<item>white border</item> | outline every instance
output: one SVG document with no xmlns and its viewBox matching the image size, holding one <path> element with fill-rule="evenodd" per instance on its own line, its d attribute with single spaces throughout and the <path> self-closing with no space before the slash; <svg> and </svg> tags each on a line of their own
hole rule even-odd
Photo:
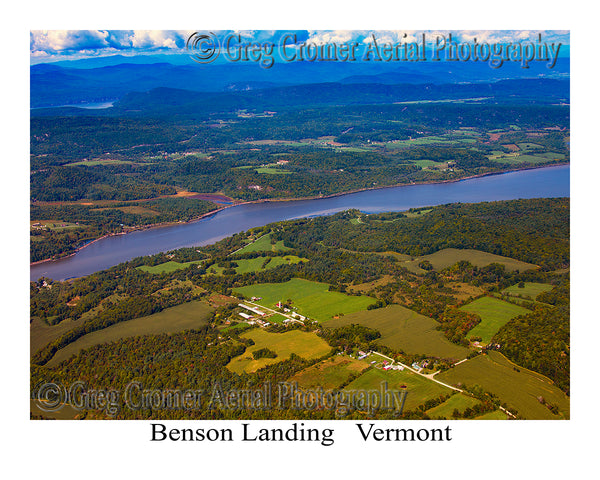
<svg viewBox="0 0 600 480">
<path fill-rule="evenodd" d="M 10 444 L 4 459 L 15 473 L 31 473 L 48 478 L 97 478 L 111 475 L 122 478 L 129 474 L 139 477 L 215 476 L 252 478 L 353 476 L 366 478 L 384 475 L 419 478 L 507 477 L 563 478 L 591 466 L 596 452 L 595 387 L 595 340 L 598 336 L 598 315 L 592 301 L 597 295 L 596 275 L 597 261 L 589 254 L 597 249 L 592 226 L 597 219 L 594 182 L 597 178 L 597 119 L 587 112 L 597 112 L 598 53 L 591 10 L 579 11 L 575 5 L 562 2 L 526 3 L 521 1 L 487 2 L 342 2 L 305 1 L 301 3 L 276 1 L 217 4 L 205 2 L 130 2 L 110 0 L 102 2 L 60 1 L 22 3 L 16 18 L 7 13 L 4 19 L 5 62 L 3 87 L 8 107 L 3 113 L 3 132 L 7 132 L 2 183 L 4 217 L 3 248 L 6 264 L 2 281 L 6 325 L 2 355 L 4 379 L 3 411 L 9 429 L 3 433 Z M 354 422 L 335 422 L 336 444 L 330 448 L 307 444 L 261 444 L 149 443 L 149 422 L 29 422 L 28 404 L 28 289 L 26 220 L 28 216 L 28 47 L 29 29 L 77 29 L 98 28 L 189 29 L 215 28 L 266 29 L 448 29 L 571 29 L 572 59 L 572 244 L 574 276 L 572 290 L 572 420 L 565 422 L 452 422 L 455 440 L 449 444 L 364 443 L 356 440 Z M 408 427 L 433 427 L 435 422 L 409 422 Z M 184 422 L 168 422 L 177 425 L 190 426 Z"/>
</svg>

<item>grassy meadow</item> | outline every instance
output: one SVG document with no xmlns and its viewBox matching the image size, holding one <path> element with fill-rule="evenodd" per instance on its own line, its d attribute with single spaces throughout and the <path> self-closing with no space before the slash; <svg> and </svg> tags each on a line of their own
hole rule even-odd
<svg viewBox="0 0 600 480">
<path fill-rule="evenodd" d="M 460 359 L 464 358 L 470 353 L 468 349 L 452 343 L 445 337 L 441 331 L 436 330 L 438 323 L 434 320 L 399 305 L 393 304 L 383 308 L 354 313 L 325 322 L 324 327 L 335 328 L 352 324 L 360 324 L 377 330 L 382 334 L 377 343 L 398 349 L 410 354 L 426 354 L 434 357 Z"/>
<path fill-rule="evenodd" d="M 405 388 L 408 392 L 405 402 L 404 410 L 411 410 L 416 408 L 427 400 L 436 398 L 443 394 L 447 394 L 452 393 L 450 389 L 405 369 L 404 371 L 392 370 L 385 371 L 383 370 L 374 368 L 368 370 L 349 384 L 344 390 L 380 390 L 382 382 L 386 382 L 388 390 L 400 390 Z"/>
<path fill-rule="evenodd" d="M 123 338 L 164 333 L 172 333 L 190 329 L 194 329 L 206 325 L 213 308 L 205 302 L 199 301 L 193 301 L 165 309 L 160 312 L 147 316 L 115 324 L 104 329 L 89 333 L 81 337 L 74 342 L 57 351 L 47 365 L 52 367 L 76 354 L 80 351 L 95 345 L 116 341 Z"/>
<path fill-rule="evenodd" d="M 376 301 L 372 298 L 365 296 L 350 296 L 337 292 L 328 291 L 329 285 L 297 278 L 284 283 L 264 284 L 258 284 L 235 288 L 233 293 L 242 294 L 247 298 L 254 297 L 262 297 L 255 302 L 272 309 L 279 301 L 286 302 L 288 298 L 292 300 L 291 307 L 297 307 L 298 313 L 318 321 L 325 321 L 340 314 L 347 315 L 351 313 L 364 310 Z"/>
<path fill-rule="evenodd" d="M 433 419 L 441 418 L 446 419 L 453 419 L 452 414 L 455 409 L 462 413 L 468 408 L 476 405 L 481 402 L 474 398 L 460 393 L 458 393 L 453 395 L 443 403 L 426 411 L 428 416 Z"/>
<path fill-rule="evenodd" d="M 236 252 L 242 254 L 242 253 L 261 252 L 270 251 L 277 252 L 289 250 L 290 249 L 284 246 L 283 241 L 279 241 L 271 245 L 271 238 L 270 234 L 266 234 Z"/>
<path fill-rule="evenodd" d="M 517 316 L 526 314 L 531 311 L 520 306 L 495 298 L 485 296 L 479 298 L 468 304 L 460 307 L 460 310 L 479 315 L 482 321 L 467 333 L 467 338 L 474 336 L 481 336 L 483 343 L 488 343 L 496 332 L 513 318 Z"/>
<path fill-rule="evenodd" d="M 308 261 L 308 259 L 292 255 L 285 255 L 287 256 L 267 257 L 258 257 L 250 259 L 235 260 L 238 265 L 235 269 L 236 273 L 240 274 L 263 271 L 274 268 L 281 265 L 291 264 L 295 264 Z M 271 260 L 263 267 L 264 262 L 268 259 Z"/>
<path fill-rule="evenodd" d="M 251 373 L 256 371 L 265 366 L 288 359 L 292 353 L 309 360 L 321 357 L 327 354 L 331 351 L 331 347 L 322 339 L 312 332 L 303 332 L 299 330 L 294 330 L 283 333 L 271 333 L 261 329 L 254 329 L 241 335 L 252 340 L 256 343 L 250 347 L 241 355 L 232 359 L 226 367 L 231 371 L 240 374 L 243 372 Z M 254 359 L 251 353 L 262 348 L 267 348 L 277 353 L 277 358 L 266 358 Z"/>
<path fill-rule="evenodd" d="M 402 265 L 406 267 L 411 271 L 415 273 L 421 273 L 425 272 L 417 265 L 424 260 L 428 260 L 436 271 L 438 271 L 453 265 L 462 260 L 465 260 L 478 267 L 483 267 L 493 263 L 499 263 L 505 265 L 506 271 L 523 271 L 531 269 L 538 268 L 536 265 L 531 264 L 507 257 L 497 255 L 473 249 L 462 249 L 449 248 L 438 251 L 432 254 L 419 257 L 411 261 L 404 262 Z"/>
<path fill-rule="evenodd" d="M 569 418 L 569 398 L 545 376 L 515 365 L 498 352 L 492 351 L 485 355 L 480 355 L 437 375 L 436 379 L 449 384 L 459 386 L 470 386 L 479 385 L 485 390 L 497 395 L 501 401 L 507 403 L 509 411 L 516 411 L 526 419 L 552 419 Z M 558 406 L 559 414 L 555 415 L 544 405 L 537 398 L 542 397 L 548 403 Z"/>
<path fill-rule="evenodd" d="M 513 285 L 507 288 L 503 289 L 501 293 L 506 294 L 512 296 L 528 298 L 528 299 L 533 300 L 541 293 L 550 291 L 554 287 L 549 284 L 529 282 L 524 282 L 524 288 L 519 288 L 518 284 Z"/>
<path fill-rule="evenodd" d="M 333 389 L 338 388 L 349 380 L 353 376 L 359 374 L 369 367 L 369 363 L 363 360 L 359 360 L 346 356 L 339 355 L 330 358 L 299 372 L 289 379 L 288 382 L 297 382 L 300 387 L 308 389 L 321 387 L 324 389 Z"/>
<path fill-rule="evenodd" d="M 155 274 L 168 273 L 181 269 L 187 268 L 191 265 L 198 265 L 205 261 L 203 260 L 197 260 L 183 263 L 172 261 L 165 262 L 161 264 L 153 266 L 142 265 L 136 268 L 142 271 Z"/>
</svg>

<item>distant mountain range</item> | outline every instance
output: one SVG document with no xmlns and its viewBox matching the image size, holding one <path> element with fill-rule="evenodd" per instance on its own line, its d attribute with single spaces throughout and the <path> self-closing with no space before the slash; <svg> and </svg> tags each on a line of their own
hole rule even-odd
<svg viewBox="0 0 600 480">
<path fill-rule="evenodd" d="M 409 84 L 387 85 L 374 83 L 362 84 L 323 83 L 259 89 L 244 89 L 228 92 L 196 92 L 188 90 L 159 87 L 146 92 L 131 92 L 115 103 L 113 107 L 101 110 L 88 110 L 70 107 L 62 108 L 44 108 L 31 111 L 33 116 L 52 115 L 150 116 L 206 116 L 217 113 L 232 113 L 242 110 L 259 113 L 271 110 L 279 111 L 289 109 L 343 105 L 387 104 L 402 102 L 414 102 L 452 100 L 471 100 L 479 103 L 508 104 L 569 104 L 569 80 L 542 79 L 530 79 L 504 80 L 492 83 L 450 84 Z"/>
<path fill-rule="evenodd" d="M 517 64 L 508 63 L 495 70 L 484 63 L 470 62 L 453 63 L 441 62 L 404 63 L 368 62 L 343 63 L 339 62 L 313 62 L 277 63 L 267 70 L 255 64 L 232 63 L 217 65 L 199 65 L 189 60 L 189 65 L 166 63 L 137 63 L 151 58 L 106 57 L 106 60 L 96 59 L 33 65 L 30 69 L 30 107 L 70 105 L 120 100 L 131 92 L 147 92 L 157 88 L 165 88 L 204 92 L 224 92 L 258 90 L 322 83 L 386 85 L 425 84 L 436 85 L 470 83 L 488 83 L 508 79 L 541 78 L 567 79 L 569 75 L 569 58 L 560 58 L 554 69 L 549 69 L 543 64 L 531 64 L 531 68 L 523 69 Z M 129 63 L 107 64 L 122 60 Z"/>
</svg>

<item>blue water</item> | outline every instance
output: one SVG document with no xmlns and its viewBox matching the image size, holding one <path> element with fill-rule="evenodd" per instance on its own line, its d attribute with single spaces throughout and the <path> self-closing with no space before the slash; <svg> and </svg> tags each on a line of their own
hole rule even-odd
<svg viewBox="0 0 600 480">
<path fill-rule="evenodd" d="M 35 280 L 43 276 L 59 280 L 87 275 L 139 256 L 143 256 L 184 247 L 207 245 L 238 232 L 273 222 L 306 217 L 326 215 L 349 209 L 357 209 L 368 214 L 391 211 L 404 211 L 410 208 L 458 202 L 467 203 L 525 198 L 570 197 L 570 165 L 564 165 L 495 175 L 442 184 L 416 185 L 378 189 L 323 199 L 277 202 L 268 202 L 230 207 L 211 216 L 191 223 L 149 229 L 104 239 L 94 243 L 71 257 L 35 265 L 30 268 L 30 279 Z"/>
</svg>

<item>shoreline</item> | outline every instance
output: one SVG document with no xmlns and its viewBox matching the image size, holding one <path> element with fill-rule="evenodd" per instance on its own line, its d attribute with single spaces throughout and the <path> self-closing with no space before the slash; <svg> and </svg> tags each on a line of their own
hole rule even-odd
<svg viewBox="0 0 600 480">
<path fill-rule="evenodd" d="M 186 224 L 194 222 L 215 214 L 227 208 L 234 206 L 236 205 L 234 204 L 212 210 L 190 220 L 186 221 L 180 221 L 164 222 L 133 227 L 123 232 L 109 233 L 90 241 L 74 250 L 72 253 L 56 258 L 49 258 L 30 263 L 30 267 L 33 266 L 49 262 L 65 259 L 73 256 L 80 251 L 98 241 L 111 237 L 124 235 L 135 232 L 154 228 L 158 228 L 182 224 Z"/>
<path fill-rule="evenodd" d="M 453 183 L 472 179 L 536 169 L 550 168 L 570 165 L 570 162 L 553 165 L 548 165 L 532 166 L 496 172 L 490 172 L 453 179 L 434 181 L 428 181 L 369 187 L 325 195 L 290 198 L 285 198 L 263 199 L 243 201 L 235 201 L 231 204 L 217 208 L 187 221 L 179 221 L 165 222 L 134 227 L 124 232 L 112 233 L 106 234 L 93 240 L 78 248 L 70 254 L 56 258 L 51 258 L 30 262 L 30 267 L 49 262 L 61 260 L 74 256 L 80 251 L 98 241 L 114 236 L 124 235 L 138 231 L 192 223 L 199 221 L 209 216 L 214 215 L 222 211 L 236 206 L 274 202 L 306 201 L 331 198 L 374 190 L 422 185 L 431 185 Z"/>
</svg>

